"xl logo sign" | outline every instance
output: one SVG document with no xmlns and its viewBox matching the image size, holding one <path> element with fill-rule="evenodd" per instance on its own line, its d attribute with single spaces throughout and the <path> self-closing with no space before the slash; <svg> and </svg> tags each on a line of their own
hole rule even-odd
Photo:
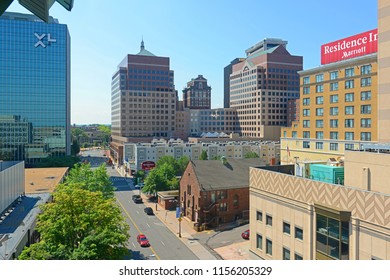
<svg viewBox="0 0 390 280">
<path fill-rule="evenodd" d="M 56 39 L 51 38 L 51 34 L 42 34 L 40 35 L 36 33 L 34 33 L 34 34 L 38 40 L 38 42 L 33 46 L 36 47 L 41 46 L 45 48 L 46 48 L 46 46 L 51 44 L 52 43 L 56 42 Z M 43 41 L 45 37 L 47 38 L 46 43 L 45 45 L 44 41 Z"/>
</svg>

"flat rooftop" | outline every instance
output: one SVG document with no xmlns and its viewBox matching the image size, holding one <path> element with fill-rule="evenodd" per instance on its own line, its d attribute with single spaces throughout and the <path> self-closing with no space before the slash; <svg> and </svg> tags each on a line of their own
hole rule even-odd
<svg viewBox="0 0 390 280">
<path fill-rule="evenodd" d="M 63 167 L 59 168 L 25 168 L 25 193 L 28 194 L 46 193 L 50 193 L 54 192 L 56 186 L 63 181 L 63 179 L 68 171 L 68 167 Z"/>
</svg>

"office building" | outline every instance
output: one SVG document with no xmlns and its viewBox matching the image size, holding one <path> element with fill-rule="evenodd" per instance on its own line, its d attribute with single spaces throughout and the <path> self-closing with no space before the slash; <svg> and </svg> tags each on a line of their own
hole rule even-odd
<svg viewBox="0 0 390 280">
<path fill-rule="evenodd" d="M 134 55 L 128 54 L 119 65 L 112 77 L 111 92 L 111 107 L 112 133 L 111 152 L 116 161 L 122 164 L 123 143 L 128 142 L 136 142 L 149 141 L 156 137 L 169 138 L 173 137 L 176 124 L 175 121 L 177 94 L 174 84 L 174 72 L 170 68 L 170 59 L 167 57 L 162 57 L 156 56 L 145 49 L 143 40 L 141 44 L 140 52 Z"/>
<path fill-rule="evenodd" d="M 378 140 L 377 122 L 378 118 L 377 77 L 378 72 L 376 46 L 377 30 L 373 30 L 323 45 L 322 66 L 299 72 L 301 81 L 300 118 L 298 122 L 293 122 L 291 127 L 282 128 L 281 143 L 281 156 L 282 164 L 293 163 L 296 159 L 303 160 L 317 160 L 326 161 L 330 158 L 342 159 L 346 150 L 360 149 L 361 144 Z M 326 50 L 344 42 L 352 43 L 361 39 L 367 42 L 366 46 L 360 46 L 356 49 L 344 50 L 348 54 L 342 58 L 337 58 L 338 53 L 334 52 L 329 56 Z M 365 51 L 359 52 L 363 47 Z M 355 51 L 359 56 L 354 55 Z"/>
<path fill-rule="evenodd" d="M 230 62 L 230 64 L 225 67 L 224 68 L 224 108 L 230 108 L 230 74 L 232 74 L 233 66 L 233 65 L 243 61 L 246 60 L 243 58 L 236 58 Z"/>
<path fill-rule="evenodd" d="M 244 61 L 234 64 L 232 70 L 230 77 L 230 107 L 237 110 L 238 123 L 241 136 L 248 137 L 258 137 L 271 140 L 279 140 L 281 127 L 287 125 L 287 100 L 299 98 L 299 76 L 297 72 L 302 70 L 302 56 L 295 56 L 290 54 L 287 50 L 287 42 L 280 39 L 267 38 L 258 43 L 246 50 L 247 56 Z"/>
<path fill-rule="evenodd" d="M 48 24 L 34 16 L 17 13 L 5 13 L 0 18 L 0 33 L 2 37 L 0 45 L 0 159 L 11 160 L 25 160 L 27 166 L 39 161 L 43 158 L 51 156 L 56 157 L 70 154 L 70 38 L 67 26 L 51 18 Z"/>
<path fill-rule="evenodd" d="M 195 109 L 211 109 L 211 87 L 207 84 L 207 80 L 202 75 L 198 75 L 198 77 L 188 82 L 186 88 L 183 89 L 183 102 L 184 108 Z"/>
</svg>

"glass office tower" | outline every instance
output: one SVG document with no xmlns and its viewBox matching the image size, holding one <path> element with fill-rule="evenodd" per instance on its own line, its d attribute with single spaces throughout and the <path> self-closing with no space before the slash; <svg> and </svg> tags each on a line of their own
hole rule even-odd
<svg viewBox="0 0 390 280">
<path fill-rule="evenodd" d="M 35 163 L 48 156 L 58 157 L 70 154 L 70 38 L 67 26 L 52 18 L 49 23 L 44 23 L 35 16 L 16 13 L 5 13 L 0 18 L 0 160 L 25 160 L 27 165 Z"/>
</svg>

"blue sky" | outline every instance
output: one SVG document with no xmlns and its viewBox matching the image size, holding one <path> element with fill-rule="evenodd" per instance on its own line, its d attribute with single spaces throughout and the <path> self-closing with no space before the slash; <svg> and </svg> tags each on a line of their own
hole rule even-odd
<svg viewBox="0 0 390 280">
<path fill-rule="evenodd" d="M 120 61 L 128 54 L 138 53 L 142 36 L 147 50 L 158 56 L 170 57 L 171 68 L 175 73 L 175 85 L 182 100 L 182 90 L 188 81 L 200 74 L 207 78 L 212 88 L 212 108 L 223 107 L 223 68 L 237 57 L 245 57 L 245 50 L 264 38 L 280 38 L 288 41 L 287 49 L 291 54 L 304 56 L 304 69 L 309 69 L 320 65 L 320 45 L 376 28 L 377 28 L 377 0 L 331 0 L 323 1 L 301 0 L 239 0 L 199 0 L 195 1 L 181 0 L 111 0 L 76 0 L 73 9 L 70 13 L 56 2 L 50 10 L 50 15 L 67 25 L 71 36 L 72 106 L 71 122 L 76 124 L 111 123 L 110 113 L 111 77 Z M 15 0 L 7 11 L 29 13 Z"/>
</svg>

